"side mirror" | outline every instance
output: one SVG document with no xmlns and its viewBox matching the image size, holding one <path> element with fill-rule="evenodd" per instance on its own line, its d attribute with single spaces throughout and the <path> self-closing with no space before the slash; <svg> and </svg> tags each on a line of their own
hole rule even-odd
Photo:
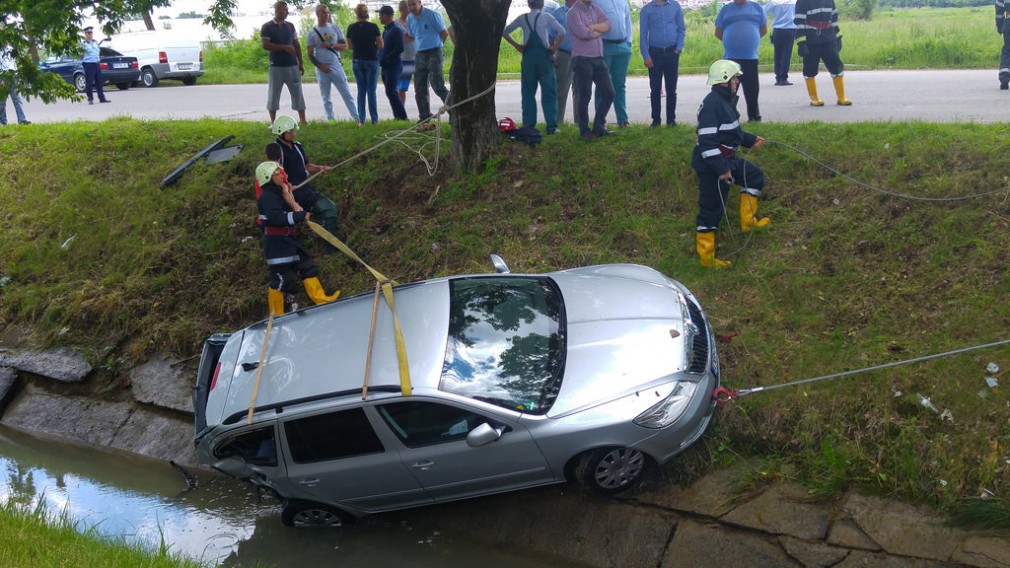
<svg viewBox="0 0 1010 568">
<path fill-rule="evenodd" d="M 467 444 L 472 447 L 478 447 L 486 445 L 501 438 L 505 430 L 504 427 L 495 428 L 487 423 L 482 423 L 469 433 L 466 438 Z"/>
<path fill-rule="evenodd" d="M 506 273 L 510 273 L 510 270 L 504 260 L 500 256 L 496 254 L 491 254 L 491 260 L 496 272 L 500 274 Z"/>
</svg>

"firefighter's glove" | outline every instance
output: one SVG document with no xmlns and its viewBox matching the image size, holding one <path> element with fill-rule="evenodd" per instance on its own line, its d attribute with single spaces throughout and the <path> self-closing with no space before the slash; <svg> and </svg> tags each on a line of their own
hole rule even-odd
<svg viewBox="0 0 1010 568">
<path fill-rule="evenodd" d="M 1004 19 L 1000 18 L 997 18 L 995 22 L 996 28 L 996 30 L 998 34 L 1002 34 L 1003 33 L 1003 29 Z"/>
<path fill-rule="evenodd" d="M 808 54 L 808 49 L 805 38 L 797 42 L 797 52 L 800 57 L 806 57 Z"/>
<path fill-rule="evenodd" d="M 843 35 L 839 34 L 836 37 L 837 52 L 841 52 L 842 48 L 842 36 Z"/>
</svg>

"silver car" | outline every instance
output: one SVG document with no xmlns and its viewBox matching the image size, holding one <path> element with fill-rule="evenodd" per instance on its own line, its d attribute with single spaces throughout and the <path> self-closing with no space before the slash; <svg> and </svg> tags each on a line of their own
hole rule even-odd
<svg viewBox="0 0 1010 568">
<path fill-rule="evenodd" d="M 392 309 L 369 293 L 283 315 L 273 321 L 260 371 L 268 322 L 263 321 L 235 333 L 210 337 L 205 345 L 194 393 L 197 453 L 202 461 L 228 474 L 272 490 L 285 503 L 281 520 L 295 526 L 332 525 L 366 514 L 431 504 L 578 479 L 590 491 L 609 495 L 629 488 L 650 464 L 664 464 L 703 435 L 714 409 L 713 391 L 719 384 L 719 365 L 709 321 L 695 298 L 683 285 L 650 268 L 622 263 L 531 275 L 514 275 L 495 257 L 498 273 L 435 279 L 394 287 L 395 313 L 401 327 L 410 388 L 401 379 Z M 248 420 L 255 390 L 255 407 Z"/>
</svg>

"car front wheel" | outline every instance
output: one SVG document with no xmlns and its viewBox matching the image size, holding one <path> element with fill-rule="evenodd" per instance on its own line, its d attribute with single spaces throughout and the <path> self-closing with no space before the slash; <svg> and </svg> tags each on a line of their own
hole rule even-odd
<svg viewBox="0 0 1010 568">
<path fill-rule="evenodd" d="M 78 92 L 84 92 L 86 89 L 86 79 L 84 73 L 79 73 L 74 75 L 74 86 Z"/>
<path fill-rule="evenodd" d="M 142 71 L 141 77 L 141 81 L 145 87 L 156 87 L 159 81 L 157 76 L 152 69 L 147 68 Z"/>
<path fill-rule="evenodd" d="M 281 514 L 282 523 L 287 526 L 299 528 L 339 528 L 351 520 L 347 514 L 332 506 L 307 501 L 293 500 L 285 504 Z"/>
<path fill-rule="evenodd" d="M 612 495 L 625 491 L 641 478 L 647 464 L 647 457 L 641 451 L 629 448 L 601 448 L 588 453 L 581 458 L 576 471 L 576 476 L 580 483 L 590 492 L 601 495 Z"/>
</svg>

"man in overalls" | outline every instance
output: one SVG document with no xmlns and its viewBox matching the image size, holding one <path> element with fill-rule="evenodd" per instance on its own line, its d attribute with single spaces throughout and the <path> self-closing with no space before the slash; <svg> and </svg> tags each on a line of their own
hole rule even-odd
<svg viewBox="0 0 1010 568">
<path fill-rule="evenodd" d="M 506 27 L 503 34 L 504 39 L 522 54 L 521 71 L 521 82 L 523 126 L 535 127 L 537 120 L 536 95 L 538 85 L 541 91 L 541 100 L 547 134 L 556 133 L 558 125 L 558 112 L 557 85 L 554 64 L 554 57 L 560 43 L 564 38 L 565 30 L 552 15 L 543 12 L 544 0 L 528 0 L 530 12 L 517 18 Z M 523 44 L 516 42 L 510 35 L 518 28 L 522 28 Z M 554 37 L 553 44 L 549 38 Z"/>
</svg>

